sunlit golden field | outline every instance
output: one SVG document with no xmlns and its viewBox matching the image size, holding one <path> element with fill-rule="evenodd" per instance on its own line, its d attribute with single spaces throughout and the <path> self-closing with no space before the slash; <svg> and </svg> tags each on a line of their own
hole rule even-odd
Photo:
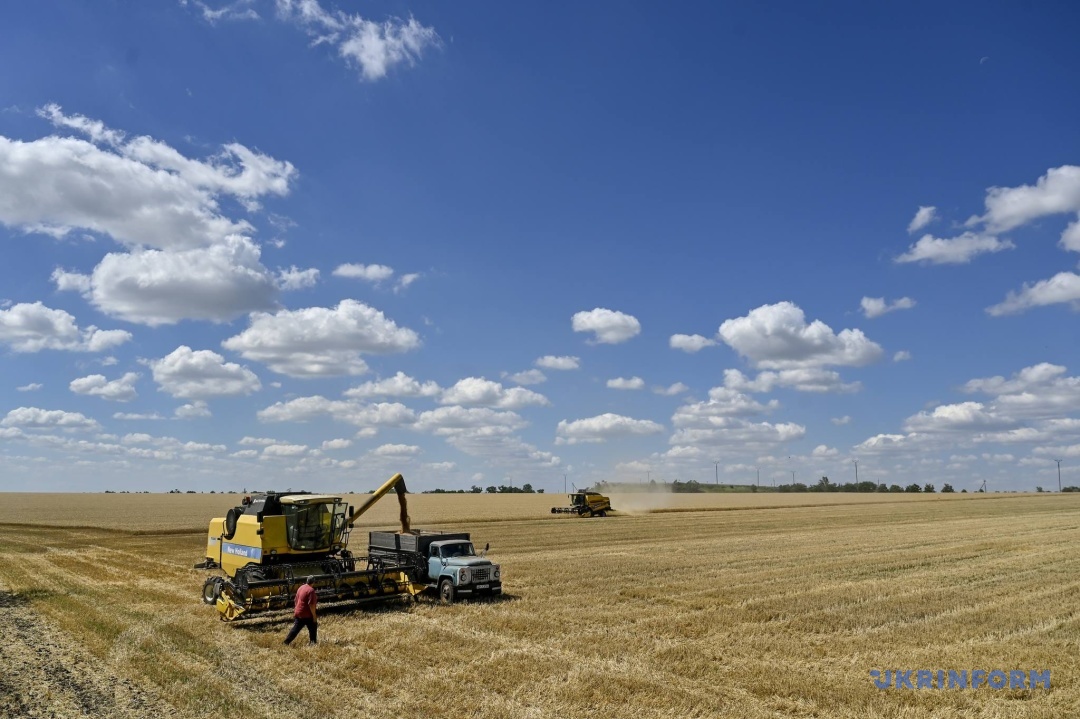
<svg viewBox="0 0 1080 719">
<path fill-rule="evenodd" d="M 439 606 L 427 600 L 375 609 L 323 609 L 318 647 L 279 645 L 289 624 L 288 613 L 225 625 L 198 597 L 205 572 L 189 569 L 202 555 L 206 532 L 166 533 L 204 525 L 233 503 L 235 495 L 0 495 L 0 616 L 4 616 L 0 699 L 10 716 L 77 716 L 85 710 L 96 716 L 377 717 L 1055 717 L 1080 716 L 1080 497 L 1064 496 L 763 495 L 665 496 L 667 511 L 594 519 L 551 517 L 546 509 L 565 496 L 411 496 L 413 524 L 465 529 L 503 565 L 507 597 L 500 601 Z M 1051 669 L 1051 690 L 878 690 L 870 680 L 871 669 Z M 372 515 L 372 524 L 391 526 L 396 503 L 386 499 Z M 798 500 L 827 504 L 763 509 Z M 69 528 L 23 526 L 30 523 L 69 524 Z"/>
<path fill-rule="evenodd" d="M 221 517 L 243 498 L 240 494 L 62 494 L 0 493 L 0 523 L 28 523 L 54 526 L 107 528 L 142 532 L 155 531 L 205 530 L 211 517 Z M 741 509 L 817 505 L 1000 499 L 1002 495 L 948 494 L 807 493 L 789 494 L 772 493 L 686 494 L 652 493 L 611 494 L 613 507 L 624 515 L 672 511 Z M 409 494 L 410 515 L 420 524 L 449 522 L 459 524 L 511 519 L 543 519 L 563 521 L 567 518 L 550 515 L 551 506 L 570 504 L 567 495 L 560 494 Z M 376 504 L 365 516 L 364 525 L 391 526 L 397 521 L 398 504 L 393 499 Z M 344 495 L 345 499 L 355 505 L 367 498 L 361 495 Z"/>
</svg>

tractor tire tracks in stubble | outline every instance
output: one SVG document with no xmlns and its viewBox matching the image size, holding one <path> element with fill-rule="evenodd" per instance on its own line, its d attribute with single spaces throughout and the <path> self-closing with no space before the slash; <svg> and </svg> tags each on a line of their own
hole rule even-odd
<svg viewBox="0 0 1080 719">
<path fill-rule="evenodd" d="M 90 717 L 167 717 L 176 715 L 174 708 L 112 671 L 109 666 L 55 630 L 34 611 L 28 599 L 0 588 L 0 679 L 0 719 Z"/>
</svg>

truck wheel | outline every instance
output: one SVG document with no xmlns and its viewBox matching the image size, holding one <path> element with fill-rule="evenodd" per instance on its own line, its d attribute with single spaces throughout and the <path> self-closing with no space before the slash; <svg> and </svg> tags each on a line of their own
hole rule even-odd
<svg viewBox="0 0 1080 719">
<path fill-rule="evenodd" d="M 455 599 L 455 588 L 451 579 L 442 579 L 439 585 L 439 599 L 441 604 L 452 604 Z"/>
<path fill-rule="evenodd" d="M 601 510 L 596 513 L 596 516 L 601 517 L 606 517 L 606 510 Z"/>
</svg>

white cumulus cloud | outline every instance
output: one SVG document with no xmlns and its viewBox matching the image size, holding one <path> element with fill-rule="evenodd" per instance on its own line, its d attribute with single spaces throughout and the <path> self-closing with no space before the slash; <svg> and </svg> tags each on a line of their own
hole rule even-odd
<svg viewBox="0 0 1080 719">
<path fill-rule="evenodd" d="M 895 258 L 895 262 L 922 262 L 930 264 L 965 263 L 980 254 L 1013 248 L 1012 241 L 1000 239 L 1001 234 L 1048 216 L 1063 214 L 1080 213 L 1080 167 L 1071 164 L 1049 169 L 1033 184 L 1010 187 L 993 186 L 986 191 L 984 214 L 970 217 L 965 224 L 969 230 L 956 238 L 943 239 L 925 235 L 904 254 Z M 1060 237 L 1059 246 L 1067 251 L 1080 251 L 1080 215 L 1076 220 L 1068 225 Z M 920 229 L 918 213 L 908 231 Z"/>
<path fill-rule="evenodd" d="M 52 273 L 51 278 L 59 291 L 73 291 L 88 295 L 91 289 L 91 280 L 90 276 L 80 273 L 67 271 L 57 267 Z"/>
<path fill-rule="evenodd" d="M 394 275 L 394 270 L 388 266 L 377 264 L 366 265 L 362 264 L 341 264 L 331 273 L 335 276 L 352 279 L 358 279 L 376 284 L 389 279 Z"/>
<path fill-rule="evenodd" d="M 640 322 L 633 316 L 617 311 L 604 308 L 596 308 L 589 311 L 583 311 L 576 313 L 572 316 L 572 328 L 574 332 L 591 332 L 595 335 L 591 341 L 598 344 L 616 344 L 624 342 L 638 335 L 641 330 Z"/>
<path fill-rule="evenodd" d="M 1001 416 L 977 402 L 966 402 L 957 404 L 941 405 L 928 412 L 924 411 L 908 418 L 905 424 L 905 431 L 927 433 L 953 431 L 964 431 L 1003 428 L 1016 425 L 1015 421 L 1007 417 Z"/>
<path fill-rule="evenodd" d="M 185 319 L 205 320 L 223 322 L 252 311 L 272 308 L 278 288 L 274 277 L 260 262 L 260 249 L 251 240 L 241 237 L 230 237 L 211 247 L 180 250 L 136 250 L 131 252 L 107 254 L 91 274 L 91 300 L 102 312 L 131 322 L 155 326 L 174 324 Z"/>
<path fill-rule="evenodd" d="M 863 314 L 868 318 L 872 319 L 894 311 L 913 308 L 916 304 L 915 300 L 908 297 L 902 297 L 890 303 L 883 298 L 879 298 L 863 297 L 860 304 Z"/>
<path fill-rule="evenodd" d="M 669 344 L 672 349 L 678 349 L 688 353 L 695 353 L 708 346 L 713 346 L 717 344 L 715 340 L 696 334 L 691 335 L 681 334 L 673 334 L 669 340 Z"/>
<path fill-rule="evenodd" d="M 287 269 L 281 269 L 278 273 L 278 287 L 283 290 L 296 290 L 311 287 L 317 284 L 320 273 L 318 269 L 314 268 L 310 268 L 302 270 L 294 265 Z"/>
<path fill-rule="evenodd" d="M 763 404 L 748 395 L 729 387 L 715 387 L 709 390 L 709 399 L 705 401 L 689 401 L 676 410 L 672 419 L 674 426 L 706 426 L 715 425 L 717 419 L 755 415 L 771 412 L 780 406 L 776 399 Z"/>
<path fill-rule="evenodd" d="M 1080 275 L 1072 272 L 1061 272 L 1048 279 L 1024 285 L 1020 291 L 1010 291 L 1002 302 L 986 309 L 991 316 L 999 316 L 1021 313 L 1032 308 L 1057 304 L 1068 304 L 1073 311 L 1080 311 Z"/>
<path fill-rule="evenodd" d="M 95 420 L 88 418 L 81 413 L 58 410 L 49 410 L 33 407 L 19 407 L 8 412 L 4 419 L 0 421 L 0 426 L 16 428 L 37 429 L 56 429 L 95 430 L 100 429 L 100 424 Z"/>
<path fill-rule="evenodd" d="M 515 373 L 503 373 L 503 377 L 519 385 L 528 385 L 541 384 L 547 380 L 546 375 L 538 369 L 531 369 Z"/>
<path fill-rule="evenodd" d="M 179 407 L 174 411 L 174 416 L 179 419 L 192 419 L 205 418 L 213 416 L 207 404 L 204 400 L 196 400 L 192 402 Z"/>
<path fill-rule="evenodd" d="M 964 392 L 985 394 L 992 397 L 994 406 L 997 410 L 1010 416 L 1037 418 L 1060 418 L 1065 414 L 1080 412 L 1080 377 L 1068 376 L 1066 367 L 1049 363 L 1040 363 L 1020 370 L 1009 379 L 999 376 L 969 380 L 962 388 Z"/>
<path fill-rule="evenodd" d="M 979 254 L 994 253 L 1014 248 L 1013 242 L 992 235 L 969 232 L 965 232 L 959 236 L 951 238 L 939 238 L 926 234 L 909 247 L 908 251 L 894 258 L 895 263 L 953 264 L 966 264 Z"/>
<path fill-rule="evenodd" d="M 296 172 L 292 165 L 231 142 L 209 160 L 191 159 L 163 142 L 147 137 L 126 138 L 126 134 L 79 115 L 65 115 L 58 106 L 48 105 L 38 112 L 58 129 L 86 135 L 90 140 L 53 136 L 27 142 L 0 137 L 0 223 L 28 232 L 60 237 L 76 229 L 107 236 L 125 248 L 123 252 L 110 252 L 90 274 L 58 270 L 52 278 L 60 289 L 82 292 L 102 311 L 134 322 L 155 325 L 193 319 L 225 321 L 248 311 L 271 308 L 277 289 L 273 275 L 259 263 L 259 248 L 249 239 L 254 227 L 246 220 L 234 220 L 222 212 L 221 198 L 233 198 L 249 212 L 258 211 L 260 197 L 287 194 Z"/>
<path fill-rule="evenodd" d="M 511 411 L 499 411 L 484 407 L 445 406 L 421 413 L 417 418 L 414 428 L 419 431 L 444 436 L 463 434 L 478 435 L 507 435 L 527 425 L 521 416 Z"/>
<path fill-rule="evenodd" d="M 575 370 L 580 368 L 580 359 L 575 356 L 559 356 L 547 355 L 537 359 L 534 364 L 538 367 L 551 370 Z"/>
<path fill-rule="evenodd" d="M 781 370 L 820 367 L 829 365 L 846 366 L 863 366 L 879 360 L 883 353 L 881 347 L 867 338 L 859 329 L 845 329 L 837 333 L 818 319 L 807 325 L 803 310 L 791 302 L 781 302 L 773 305 L 764 305 L 753 310 L 747 316 L 725 321 L 720 327 L 719 335 L 723 341 L 759 368 Z"/>
<path fill-rule="evenodd" d="M 257 0 L 235 0 L 215 8 L 199 0 L 180 0 L 180 5 L 185 5 L 189 2 L 199 10 L 204 20 L 213 26 L 222 21 L 234 21 L 257 20 L 261 18 L 258 12 L 252 7 Z"/>
<path fill-rule="evenodd" d="M 772 450 L 785 443 L 805 437 L 806 430 L 804 426 L 794 423 L 755 422 L 737 417 L 711 418 L 707 423 L 696 423 L 678 427 L 668 440 L 672 447 L 669 453 L 685 452 L 690 455 L 694 449 L 707 449 L 715 451 L 749 451 L 760 452 Z"/>
<path fill-rule="evenodd" d="M 423 275 L 420 273 L 406 273 L 399 277 L 394 286 L 394 293 L 400 293 L 406 289 Z"/>
<path fill-rule="evenodd" d="M 282 310 L 274 314 L 256 313 L 252 315 L 249 328 L 221 344 L 225 348 L 239 353 L 247 359 L 264 363 L 275 372 L 296 377 L 341 376 L 363 374 L 368 368 L 361 355 L 403 352 L 420 347 L 420 338 L 413 330 L 399 326 L 380 311 L 358 301 L 343 300 L 334 308 L 313 307 L 295 310 Z"/>
<path fill-rule="evenodd" d="M 13 351 L 21 353 L 33 353 L 48 349 L 82 352 L 100 352 L 127 342 L 132 338 L 131 333 L 124 330 L 100 330 L 92 325 L 80 331 L 73 316 L 65 311 L 47 307 L 40 302 L 18 303 L 7 309 L 0 309 L 0 343 L 7 344 Z"/>
<path fill-rule="evenodd" d="M 366 382 L 356 387 L 346 390 L 344 396 L 356 399 L 366 399 L 380 397 L 435 397 L 442 393 L 442 388 L 434 381 L 421 382 L 400 371 L 392 377 Z"/>
<path fill-rule="evenodd" d="M 1033 185 L 1023 185 L 1015 187 L 990 187 L 985 200 L 986 211 L 983 216 L 970 218 L 968 224 L 985 224 L 995 231 L 1007 231 L 1044 216 L 1080 211 L 1080 166 L 1066 165 L 1050 169 Z"/>
<path fill-rule="evenodd" d="M 636 419 L 612 413 L 605 413 L 598 416 L 571 421 L 563 420 L 558 423 L 556 430 L 557 437 L 556 444 L 597 443 L 619 438 L 634 436 L 645 436 L 664 432 L 664 426 L 649 420 Z"/>
<path fill-rule="evenodd" d="M 139 373 L 129 372 L 117 379 L 110 381 L 104 376 L 99 374 L 91 375 L 73 380 L 69 385 L 69 389 L 74 393 L 100 397 L 107 400 L 127 402 L 137 398 L 138 394 L 135 388 L 135 383 L 140 377 Z"/>
<path fill-rule="evenodd" d="M 667 454 L 669 459 L 698 457 L 702 450 L 732 452 L 754 451 L 759 452 L 773 450 L 781 444 L 805 436 L 805 426 L 791 423 L 752 422 L 748 417 L 773 411 L 780 406 L 777 400 L 762 404 L 749 396 L 728 387 L 713 387 L 709 393 L 709 400 L 702 402 L 690 400 L 675 410 L 671 421 L 676 429 L 668 440 L 672 447 Z"/>
<path fill-rule="evenodd" d="M 1074 252 L 1080 252 L 1080 217 L 1077 220 L 1069 224 L 1062 234 L 1059 246 L 1063 249 Z"/>
<path fill-rule="evenodd" d="M 936 207 L 932 206 L 920 206 L 915 215 L 909 224 L 908 229 L 908 233 L 913 233 L 922 229 L 937 219 Z"/>
<path fill-rule="evenodd" d="M 274 444 L 286 444 L 282 442 L 276 439 L 270 438 L 245 436 L 237 443 L 242 446 L 268 446 Z"/>
<path fill-rule="evenodd" d="M 737 369 L 724 370 L 724 386 L 743 392 L 754 392 L 767 393 L 779 388 L 786 388 L 804 392 L 819 393 L 842 392 L 855 392 L 861 389 L 861 383 L 844 383 L 838 372 L 819 368 L 800 368 L 786 370 L 761 372 L 752 380 Z"/>
<path fill-rule="evenodd" d="M 644 388 L 645 384 L 643 379 L 637 376 L 629 378 L 624 378 L 620 377 L 607 380 L 606 385 L 608 388 L 620 390 L 639 390 Z"/>
<path fill-rule="evenodd" d="M 252 371 L 241 365 L 225 361 L 224 357 L 210 350 L 194 351 L 186 345 L 181 345 L 168 355 L 162 358 L 145 362 L 151 368 L 153 377 L 161 390 L 177 398 L 192 399 L 226 396 L 248 395 L 261 389 L 261 384 L 258 378 Z"/>
<path fill-rule="evenodd" d="M 267 194 L 285 195 L 296 173 L 292 165 L 255 152 L 238 143 L 226 144 L 216 158 L 204 161 L 187 158 L 168 145 L 144 136 L 125 141 L 122 133 L 104 128 L 100 123 L 80 116 L 65 116 L 57 105 L 48 105 L 40 112 L 56 126 L 87 134 L 91 141 L 53 136 L 25 143 L 0 137 L 0 222 L 29 230 L 45 227 L 60 230 L 79 228 L 107 235 L 128 247 L 186 248 L 205 247 L 229 236 L 248 233 L 252 227 L 245 221 L 233 221 L 222 215 L 216 197 L 225 194 L 250 203 Z"/>
<path fill-rule="evenodd" d="M 289 444 L 276 444 L 263 447 L 262 454 L 263 457 L 295 457 L 303 455 L 309 451 L 307 445 Z"/>
<path fill-rule="evenodd" d="M 386 457 L 403 457 L 414 456 L 421 453 L 421 448 L 415 445 L 397 444 L 384 444 L 370 451 L 372 455 Z"/>
<path fill-rule="evenodd" d="M 379 22 L 341 11 L 325 9 L 317 0 L 277 0 L 278 17 L 302 27 L 312 38 L 315 46 L 325 45 L 333 48 L 342 59 L 357 69 L 363 81 L 374 81 L 385 77 L 392 68 L 399 65 L 414 65 L 428 48 L 440 46 L 439 36 L 432 27 L 424 26 L 411 16 L 407 20 L 392 18 Z"/>
<path fill-rule="evenodd" d="M 344 438 L 339 438 L 337 439 L 327 440 L 322 442 L 321 449 L 325 451 L 328 450 L 338 450 L 348 448 L 353 444 L 352 440 Z"/>
<path fill-rule="evenodd" d="M 530 406 L 546 406 L 550 404 L 549 400 L 540 394 L 521 387 L 506 388 L 500 383 L 477 377 L 469 377 L 460 380 L 451 387 L 445 390 L 439 400 L 440 404 L 483 406 L 512 410 Z"/>
<path fill-rule="evenodd" d="M 416 416 L 412 410 L 400 403 L 378 403 L 368 404 L 355 400 L 332 400 L 317 395 L 297 398 L 284 402 L 278 402 L 258 412 L 256 417 L 262 422 L 305 422 L 324 416 L 328 416 L 338 421 L 344 422 L 369 431 L 367 436 L 373 435 L 379 428 L 408 426 L 414 423 Z"/>
</svg>

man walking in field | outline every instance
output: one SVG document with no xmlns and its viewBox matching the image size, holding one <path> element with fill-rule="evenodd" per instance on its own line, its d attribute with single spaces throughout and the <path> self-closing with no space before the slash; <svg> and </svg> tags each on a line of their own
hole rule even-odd
<svg viewBox="0 0 1080 719">
<path fill-rule="evenodd" d="M 298 591 L 295 600 L 294 623 L 284 641 L 284 645 L 289 645 L 296 637 L 303 627 L 307 626 L 311 645 L 317 644 L 317 628 L 318 628 L 316 607 L 317 601 L 317 594 L 313 586 L 314 576 L 309 576 Z"/>
</svg>

